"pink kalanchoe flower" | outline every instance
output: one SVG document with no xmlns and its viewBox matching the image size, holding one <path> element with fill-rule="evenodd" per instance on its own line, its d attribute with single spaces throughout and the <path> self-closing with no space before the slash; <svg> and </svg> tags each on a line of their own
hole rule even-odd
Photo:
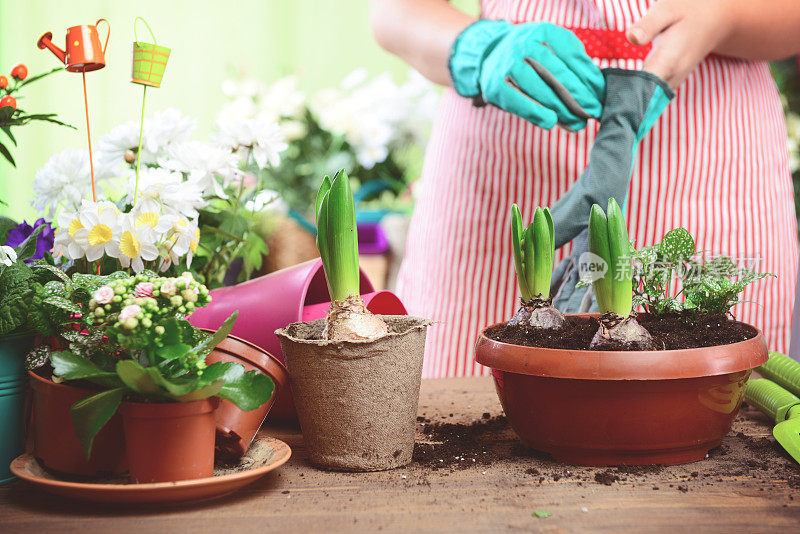
<svg viewBox="0 0 800 534">
<path fill-rule="evenodd" d="M 141 282 L 135 286 L 134 291 L 135 296 L 140 298 L 143 297 L 153 297 L 153 282 Z"/>
<path fill-rule="evenodd" d="M 160 291 L 162 295 L 171 296 L 175 295 L 177 291 L 177 287 L 174 279 L 166 279 L 161 285 Z"/>
<path fill-rule="evenodd" d="M 125 306 L 121 311 L 119 315 L 119 319 L 124 320 L 130 318 L 135 318 L 142 312 L 142 308 L 138 305 L 134 304 L 130 304 L 132 305 Z"/>
<path fill-rule="evenodd" d="M 114 290 L 108 285 L 104 285 L 97 289 L 93 294 L 93 299 L 99 304 L 104 305 L 110 303 L 115 294 Z"/>
</svg>

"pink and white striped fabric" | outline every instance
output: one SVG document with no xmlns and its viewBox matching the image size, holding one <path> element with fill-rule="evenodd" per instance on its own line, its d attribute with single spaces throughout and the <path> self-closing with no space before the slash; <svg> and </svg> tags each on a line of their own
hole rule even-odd
<svg viewBox="0 0 800 534">
<path fill-rule="evenodd" d="M 527 221 L 537 205 L 553 205 L 583 171 L 597 128 L 595 120 L 579 133 L 541 129 L 495 107 L 476 108 L 449 88 L 444 95 L 428 147 L 408 239 L 406 255 L 398 280 L 398 291 L 410 313 L 433 319 L 423 371 L 425 377 L 485 375 L 487 370 L 473 361 L 473 346 L 479 331 L 486 326 L 509 319 L 519 300 L 510 245 L 510 205 L 519 202 Z M 679 89 L 676 98 L 640 145 L 626 208 L 629 231 L 637 246 L 651 245 L 672 228 L 684 226 L 697 238 L 698 249 L 740 258 L 758 258 L 757 269 L 778 275 L 755 283 L 742 297 L 749 302 L 735 308 L 736 317 L 762 328 L 773 351 L 788 349 L 798 249 L 783 115 L 779 96 L 766 63 L 740 61 L 712 56 L 706 59 Z M 622 31 L 646 12 L 651 0 L 483 0 L 483 17 L 514 22 L 547 21 L 567 27 Z M 602 59 L 595 59 L 600 67 L 642 68 L 642 59 Z M 569 245 L 556 253 L 559 261 L 568 251 Z"/>
</svg>

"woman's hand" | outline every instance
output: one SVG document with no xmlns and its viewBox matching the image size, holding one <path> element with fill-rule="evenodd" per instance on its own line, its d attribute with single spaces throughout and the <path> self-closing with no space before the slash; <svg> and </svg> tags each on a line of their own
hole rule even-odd
<svg viewBox="0 0 800 534">
<path fill-rule="evenodd" d="M 644 64 L 644 70 L 657 75 L 669 83 L 672 88 L 678 87 L 690 74 L 702 60 L 728 38 L 733 29 L 733 12 L 730 0 L 660 0 L 652 6 L 645 16 L 627 29 L 627 37 L 633 44 L 643 45 L 652 41 L 653 47 Z"/>
<path fill-rule="evenodd" d="M 583 44 L 572 32 L 550 23 L 511 24 L 505 21 L 482 20 L 470 26 L 460 34 L 455 43 L 449 65 L 454 87 L 461 96 L 477 97 L 546 129 L 559 125 L 575 131 L 583 129 L 589 118 L 600 116 L 605 93 L 605 81 L 601 71 L 586 54 Z"/>
</svg>

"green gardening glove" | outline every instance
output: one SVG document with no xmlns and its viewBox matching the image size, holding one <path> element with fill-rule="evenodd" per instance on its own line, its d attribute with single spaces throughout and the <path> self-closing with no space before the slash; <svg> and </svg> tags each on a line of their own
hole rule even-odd
<svg viewBox="0 0 800 534">
<path fill-rule="evenodd" d="M 550 23 L 527 23 L 515 25 L 506 21 L 480 20 L 463 31 L 454 43 L 449 63 L 450 72 L 454 87 L 460 95 L 475 99 L 477 105 L 489 103 L 547 129 L 559 125 L 575 131 L 583 129 L 589 118 L 600 116 L 605 92 L 605 80 L 600 70 L 586 54 L 584 46 L 572 32 Z"/>
</svg>

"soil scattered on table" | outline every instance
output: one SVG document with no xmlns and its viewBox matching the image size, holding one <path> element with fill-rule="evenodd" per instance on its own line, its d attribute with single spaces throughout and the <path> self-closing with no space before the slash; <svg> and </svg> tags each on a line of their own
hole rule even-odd
<svg viewBox="0 0 800 534">
<path fill-rule="evenodd" d="M 770 437 L 748 435 L 738 429 L 742 428 L 753 434 L 759 414 L 745 405 L 742 414 L 737 418 L 736 431 L 725 438 L 724 444 L 710 451 L 708 460 L 696 463 L 676 466 L 647 465 L 641 466 L 623 465 L 603 468 L 568 465 L 556 462 L 547 454 L 526 447 L 518 440 L 504 415 L 490 416 L 485 413 L 469 422 L 452 422 L 425 416 L 418 417 L 418 433 L 411 467 L 422 473 L 434 471 L 447 474 L 469 469 L 485 474 L 488 469 L 499 470 L 518 483 L 566 483 L 611 485 L 620 484 L 643 484 L 654 491 L 663 490 L 689 492 L 692 485 L 712 485 L 725 479 L 751 477 L 762 480 L 765 485 L 788 479 L 790 486 L 800 488 L 800 469 L 787 453 Z"/>
<path fill-rule="evenodd" d="M 755 336 L 758 332 L 748 325 L 730 319 L 723 315 L 710 316 L 699 318 L 686 313 L 669 313 L 661 315 L 639 314 L 637 320 L 652 336 L 656 345 L 666 350 L 682 349 L 724 345 L 744 341 Z M 581 317 L 569 316 L 567 320 L 567 328 L 555 332 L 531 328 L 527 326 L 513 326 L 502 324 L 488 329 L 486 334 L 490 339 L 518 345 L 550 348 L 588 350 L 589 345 L 599 326 L 597 319 L 590 317 Z M 629 347 L 621 345 L 617 347 L 604 347 L 603 350 L 637 350 Z"/>
</svg>

